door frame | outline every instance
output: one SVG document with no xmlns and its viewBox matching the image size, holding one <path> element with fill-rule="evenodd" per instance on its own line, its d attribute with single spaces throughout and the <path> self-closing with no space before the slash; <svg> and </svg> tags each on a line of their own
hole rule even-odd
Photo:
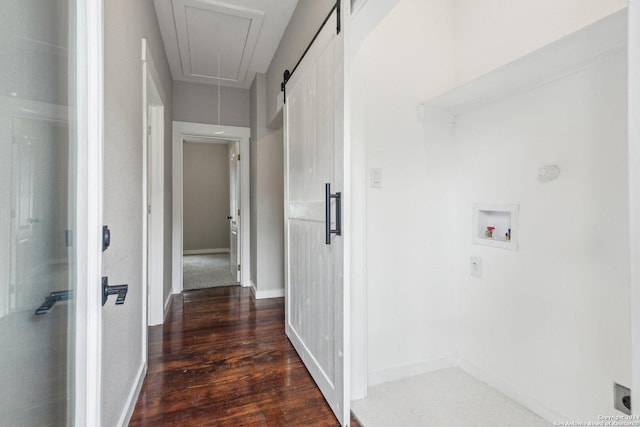
<svg viewBox="0 0 640 427">
<path fill-rule="evenodd" d="M 240 235 L 239 239 L 241 268 L 240 275 L 240 284 L 244 287 L 250 287 L 250 268 L 251 264 L 250 235 L 250 151 L 249 147 L 250 133 L 250 128 L 178 121 L 173 121 L 173 182 L 172 257 L 172 294 L 180 294 L 183 289 L 183 143 L 184 137 L 193 137 L 232 140 L 239 141 L 241 158 L 240 165 L 240 208 L 241 212 L 240 221 Z"/>
<path fill-rule="evenodd" d="M 164 299 L 164 108 L 166 96 L 163 92 L 158 72 L 146 38 L 142 40 L 142 71 L 143 75 L 142 94 L 143 115 L 142 140 L 143 161 L 142 166 L 143 176 L 142 191 L 143 195 L 142 214 L 143 221 L 142 270 L 143 296 L 143 351 L 145 366 L 147 362 L 146 335 L 146 327 L 162 324 L 169 306 L 170 298 Z M 149 199 L 153 204 L 149 210 Z"/>
<path fill-rule="evenodd" d="M 232 222 L 234 217 L 238 217 L 236 213 L 240 206 L 240 202 L 238 197 L 238 193 L 241 193 L 238 176 L 238 168 L 237 160 L 235 156 L 239 154 L 240 150 L 239 141 L 230 141 L 228 144 L 228 150 L 229 156 L 228 160 L 229 164 L 229 203 L 231 219 L 228 224 L 229 232 L 229 252 L 231 257 L 234 252 L 231 239 L 233 234 L 232 227 Z M 238 233 L 241 225 L 236 222 L 236 238 L 235 255 L 236 261 L 235 265 L 241 264 L 241 261 L 239 253 L 240 246 L 238 244 Z M 237 282 L 240 282 L 240 271 L 233 272 L 234 270 L 230 271 L 235 278 Z M 233 188 L 231 185 L 232 181 L 234 184 Z M 231 263 L 231 267 L 235 264 Z M 236 169 L 233 168 L 235 164 Z"/>
<path fill-rule="evenodd" d="M 77 245 L 75 343 L 75 395 L 74 416 L 75 425 L 101 426 L 102 356 L 102 297 L 101 293 L 102 251 L 103 173 L 103 149 L 104 127 L 103 113 L 104 97 L 104 59 L 103 0 L 77 0 L 75 4 L 76 54 L 75 63 L 70 64 L 76 75 L 75 111 L 77 148 L 76 194 L 77 198 L 76 212 L 77 224 L 76 241 Z"/>
</svg>

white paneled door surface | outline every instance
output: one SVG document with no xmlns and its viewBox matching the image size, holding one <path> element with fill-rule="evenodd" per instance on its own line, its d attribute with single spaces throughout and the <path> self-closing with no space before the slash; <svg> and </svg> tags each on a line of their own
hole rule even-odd
<svg viewBox="0 0 640 427">
<path fill-rule="evenodd" d="M 232 276 L 236 278 L 236 281 L 240 282 L 240 270 L 239 266 L 240 252 L 239 238 L 240 226 L 240 219 L 239 217 L 241 213 L 239 208 L 240 204 L 240 170 L 239 163 L 240 159 L 239 150 L 239 141 L 234 141 L 229 143 L 230 173 L 230 191 L 229 195 L 230 205 L 229 225 L 230 239 L 229 245 L 230 251 L 230 268 Z"/>
<path fill-rule="evenodd" d="M 343 191 L 344 147 L 344 33 L 337 34 L 336 14 L 334 12 L 286 84 L 286 100 L 284 112 L 285 147 L 285 274 L 286 278 L 285 325 L 287 335 L 342 425 L 349 426 L 350 412 L 348 382 L 347 330 L 349 311 L 346 302 L 347 291 L 343 277 L 344 263 L 343 234 L 336 231 L 341 228 L 341 195 Z"/>
<path fill-rule="evenodd" d="M 0 18 L 0 239 L 0 424 L 4 426 L 74 425 L 75 366 L 76 272 L 76 188 L 77 128 L 75 121 L 76 84 L 74 79 L 76 4 L 75 0 L 50 0 L 43 2 L 3 0 Z"/>
</svg>

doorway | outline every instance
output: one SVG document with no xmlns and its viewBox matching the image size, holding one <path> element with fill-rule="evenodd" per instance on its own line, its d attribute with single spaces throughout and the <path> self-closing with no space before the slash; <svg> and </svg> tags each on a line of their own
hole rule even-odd
<svg viewBox="0 0 640 427">
<path fill-rule="evenodd" d="M 249 287 L 250 242 L 249 143 L 250 128 L 174 121 L 173 134 L 173 263 L 173 294 L 178 294 L 185 290 L 238 284 Z M 209 204 L 203 204 L 202 195 L 197 190 L 192 194 L 186 187 L 189 181 L 193 181 L 209 193 Z M 221 157 L 217 161 L 218 168 L 211 168 L 204 159 L 205 152 L 218 150 Z M 213 185 L 226 190 L 226 197 L 214 198 L 211 192 Z M 203 227 L 210 228 L 205 234 Z M 214 221 L 217 227 L 210 227 Z M 187 164 L 194 161 L 198 164 Z"/>
<path fill-rule="evenodd" d="M 183 263 L 183 290 L 193 290 L 216 287 L 237 285 L 238 247 L 237 241 L 238 233 L 237 211 L 239 204 L 237 186 L 237 141 L 212 138 L 186 137 L 183 142 L 183 204 L 184 220 L 183 224 L 184 236 Z"/>
<path fill-rule="evenodd" d="M 348 157 L 349 149 L 346 139 L 345 114 L 347 108 L 345 94 L 346 78 L 340 71 L 345 68 L 345 37 L 340 28 L 341 16 L 340 2 L 337 2 L 293 71 L 284 74 L 285 103 L 283 111 L 284 150 L 285 258 L 285 332 L 333 411 L 341 426 L 347 427 L 350 423 L 350 347 L 349 343 L 350 291 L 349 270 L 350 226 L 350 182 L 344 177 L 349 171 Z"/>
</svg>

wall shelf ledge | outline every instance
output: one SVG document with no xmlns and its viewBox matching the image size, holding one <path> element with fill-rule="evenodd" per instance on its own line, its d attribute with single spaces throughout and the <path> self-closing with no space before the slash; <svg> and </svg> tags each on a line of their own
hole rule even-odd
<svg viewBox="0 0 640 427">
<path fill-rule="evenodd" d="M 627 42 L 627 10 L 624 9 L 598 21 L 516 60 L 498 68 L 472 81 L 431 99 L 423 104 L 429 111 L 440 110 L 450 115 L 455 116 L 541 86 L 579 71 L 605 55 L 625 49 Z"/>
</svg>

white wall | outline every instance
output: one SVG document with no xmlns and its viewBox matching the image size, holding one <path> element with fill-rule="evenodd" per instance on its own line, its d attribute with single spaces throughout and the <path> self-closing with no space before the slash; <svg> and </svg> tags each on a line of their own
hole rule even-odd
<svg viewBox="0 0 640 427">
<path fill-rule="evenodd" d="M 627 185 L 626 57 L 621 54 L 603 59 L 597 66 L 530 92 L 458 117 L 456 122 L 457 212 L 459 216 L 454 230 L 460 249 L 456 261 L 456 269 L 460 274 L 458 356 L 525 395 L 531 396 L 550 409 L 573 420 L 597 419 L 598 414 L 612 414 L 612 383 L 630 384 L 630 336 Z M 471 244 L 472 205 L 477 202 L 519 203 L 519 251 L 513 251 Z M 538 168 L 547 164 L 558 164 L 562 170 L 560 179 L 547 183 L 537 181 Z M 482 257 L 483 278 L 472 278 L 469 273 L 470 256 Z"/>
<path fill-rule="evenodd" d="M 367 168 L 382 168 L 383 188 L 367 190 L 367 231 L 368 357 L 370 382 L 374 383 L 403 373 L 413 373 L 427 368 L 432 363 L 442 363 L 441 358 L 455 357 L 455 296 L 452 258 L 447 256 L 445 249 L 453 247 L 452 230 L 446 226 L 447 209 L 441 209 L 450 203 L 447 194 L 449 179 L 445 161 L 439 155 L 439 147 L 425 147 L 422 136 L 422 127 L 417 114 L 418 103 L 433 96 L 452 84 L 452 9 L 450 1 L 405 0 L 400 2 L 370 35 L 361 47 L 361 54 L 365 56 L 364 75 L 353 80 L 365 79 L 366 83 L 364 130 L 360 132 L 366 143 Z M 363 113 L 354 109 L 353 116 Z"/>
<path fill-rule="evenodd" d="M 229 249 L 229 222 L 227 218 L 230 214 L 230 190 L 229 151 L 228 144 L 218 143 L 205 143 L 185 142 L 183 149 L 184 172 L 183 177 L 183 251 L 213 249 Z"/>
<path fill-rule="evenodd" d="M 270 292 L 284 290 L 284 199 L 282 129 L 274 130 L 267 128 L 266 87 L 266 75 L 258 73 L 251 87 L 252 135 L 251 139 L 252 211 L 252 253 L 252 279 L 258 295 L 277 295 Z"/>
<path fill-rule="evenodd" d="M 591 415 L 597 410 L 611 412 L 611 382 L 628 382 L 628 314 L 625 310 L 624 241 L 604 236 L 619 226 L 624 234 L 625 220 L 620 193 L 604 192 L 604 183 L 588 176 L 583 162 L 600 169 L 594 159 L 603 158 L 615 163 L 622 161 L 619 145 L 605 156 L 596 145 L 605 136 L 623 141 L 624 122 L 615 117 L 585 141 L 593 151 L 581 159 L 573 157 L 575 146 L 555 147 L 548 155 L 568 160 L 576 175 L 566 177 L 565 183 L 581 189 L 572 193 L 570 186 L 547 200 L 566 204 L 569 198 L 582 207 L 591 206 L 598 197 L 607 201 L 606 209 L 590 214 L 607 221 L 607 232 L 591 217 L 573 219 L 583 229 L 581 234 L 572 227 L 569 233 L 581 243 L 560 243 L 555 250 L 563 248 L 574 257 L 562 273 L 560 284 L 550 266 L 541 269 L 521 260 L 509 277 L 490 282 L 508 261 L 489 259 L 484 280 L 487 291 L 473 308 L 476 317 L 463 316 L 458 324 L 457 314 L 467 309 L 479 292 L 478 286 L 458 295 L 455 288 L 467 286 L 469 240 L 462 241 L 458 231 L 467 232 L 471 229 L 470 209 L 454 215 L 461 202 L 455 198 L 459 183 L 456 177 L 459 153 L 452 144 L 425 143 L 417 111 L 418 104 L 496 67 L 509 62 L 625 6 L 623 1 L 599 2 L 594 1 L 532 2 L 401 0 L 363 42 L 358 55 L 363 55 L 365 63 L 353 80 L 366 79 L 366 101 L 352 112 L 355 117 L 364 113 L 363 130 L 353 132 L 366 141 L 367 168 L 382 168 L 383 189 L 367 189 L 367 279 L 369 380 L 373 383 L 412 374 L 453 360 L 458 351 L 502 379 L 512 379 L 521 387 L 562 413 L 559 402 L 568 404 L 567 416 Z M 506 309 L 520 325 L 520 330 L 510 329 L 511 318 L 498 319 L 496 314 L 505 312 L 504 300 L 491 299 L 518 279 L 526 275 L 555 284 L 565 301 L 573 291 L 585 292 L 585 302 L 579 309 L 569 304 L 569 316 L 582 316 L 583 324 L 566 322 L 559 331 L 549 321 L 563 318 L 543 304 L 547 295 L 536 289 L 512 293 L 520 312 L 507 305 Z M 509 348 L 512 359 L 523 351 L 521 342 L 526 342 L 534 352 L 541 347 L 552 354 L 551 343 L 561 342 L 562 355 L 555 363 L 563 363 L 574 376 L 561 373 L 557 378 L 533 365 L 519 368 L 528 372 L 516 374 L 500 353 L 495 358 L 504 362 L 503 370 L 489 359 L 489 351 Z M 590 332 L 595 317 L 587 317 L 586 312 L 595 299 L 624 304 L 606 327 Z M 502 159 L 510 172 L 524 173 L 519 146 L 537 162 L 547 162 L 520 141 L 512 141 L 506 148 L 513 159 Z M 556 383 L 559 378 L 592 394 L 587 398 L 569 396 L 552 401 L 560 392 L 548 392 L 540 384 L 553 385 L 567 393 L 567 385 Z M 603 372 L 585 378 L 574 377 L 587 366 L 576 361 L 587 351 L 594 353 L 586 361 Z M 597 349 L 602 338 L 608 343 L 615 341 L 623 349 L 618 357 Z M 620 89 L 592 82 L 590 87 L 620 101 Z M 522 200 L 536 197 L 535 167 L 532 183 L 518 187 Z M 624 165 L 617 164 L 606 182 L 624 185 Z M 591 104 L 575 112 L 574 121 L 588 114 L 593 118 L 604 111 Z M 535 205 L 520 218 L 526 222 L 546 213 L 542 206 Z M 567 350 L 571 331 L 575 334 L 581 352 Z M 567 235 L 554 224 L 547 224 L 551 235 Z M 468 151 L 485 160 L 489 154 L 471 146 Z M 484 330 L 471 329 L 482 313 Z M 494 345 L 490 348 L 472 333 L 477 332 Z M 543 314 L 542 320 L 530 317 L 532 308 Z M 594 99 L 594 92 L 584 92 L 580 100 Z M 477 253 L 483 256 L 498 249 L 482 248 Z M 597 264 L 580 267 L 598 254 Z M 529 253 L 544 251 L 545 246 L 539 243 Z M 532 307 L 521 305 L 527 298 L 534 298 Z M 490 335 L 490 326 L 505 334 Z M 511 261 L 514 252 L 501 254 Z M 548 302 L 556 308 L 561 299 Z M 527 337 L 514 342 L 517 333 Z"/>
<path fill-rule="evenodd" d="M 284 70 L 292 70 L 330 10 L 335 4 L 335 0 L 300 0 L 297 5 L 266 73 L 266 113 L 267 123 L 274 128 L 282 127 L 282 117 L 276 113 L 277 97 L 280 93 Z"/>
<path fill-rule="evenodd" d="M 116 306 L 112 298 L 103 308 L 102 379 L 103 388 L 102 425 L 115 427 L 130 404 L 129 400 L 143 361 L 142 330 L 147 315 L 142 311 L 142 214 L 142 148 L 143 128 L 141 39 L 146 37 L 161 79 L 159 89 L 162 93 L 165 113 L 165 198 L 164 288 L 171 279 L 171 225 L 172 221 L 171 172 L 172 155 L 171 146 L 172 130 L 171 95 L 172 81 L 152 1 L 111 0 L 104 2 L 105 72 L 104 211 L 104 222 L 110 226 L 112 233 L 112 244 L 103 257 L 103 274 L 109 278 L 111 284 L 128 283 L 129 289 L 125 305 Z"/>
<path fill-rule="evenodd" d="M 627 6 L 627 0 L 509 0 L 455 0 L 455 14 L 454 29 L 456 37 L 455 50 L 455 64 L 456 86 L 479 76 L 590 24 Z"/>
<path fill-rule="evenodd" d="M 249 90 L 238 88 L 220 87 L 220 123 L 218 123 L 218 85 L 212 85 L 178 81 L 174 81 L 173 86 L 173 120 L 178 121 L 248 127 L 250 123 Z"/>
</svg>

